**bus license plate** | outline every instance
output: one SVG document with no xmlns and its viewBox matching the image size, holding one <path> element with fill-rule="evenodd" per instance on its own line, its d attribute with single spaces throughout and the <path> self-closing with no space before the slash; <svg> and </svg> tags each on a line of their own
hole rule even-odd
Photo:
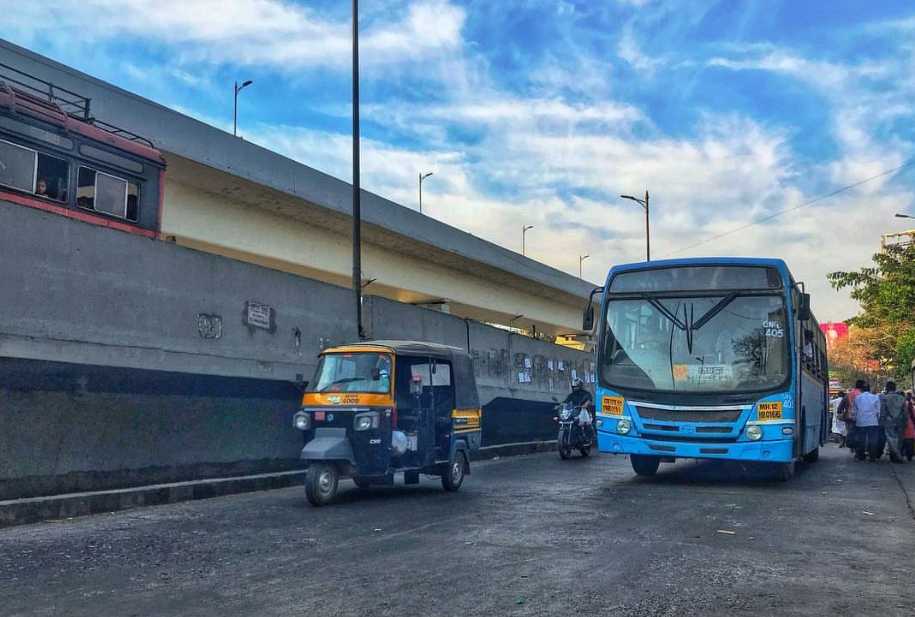
<svg viewBox="0 0 915 617">
<path fill-rule="evenodd" d="M 618 416 L 623 416 L 624 402 L 623 397 L 605 396 L 602 399 L 602 405 L 601 405 L 603 413 L 607 415 Z"/>
<path fill-rule="evenodd" d="M 763 402 L 757 404 L 757 416 L 758 420 L 780 420 L 782 417 L 782 402 Z"/>
</svg>

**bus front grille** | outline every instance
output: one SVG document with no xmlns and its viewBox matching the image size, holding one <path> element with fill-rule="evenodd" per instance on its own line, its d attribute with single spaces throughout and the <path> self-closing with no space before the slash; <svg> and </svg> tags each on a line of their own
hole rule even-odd
<svg viewBox="0 0 915 617">
<path fill-rule="evenodd" d="M 671 422 L 687 422 L 732 423 L 738 420 L 742 412 L 741 408 L 718 410 L 674 410 L 640 406 L 635 407 L 641 419 Z"/>
</svg>

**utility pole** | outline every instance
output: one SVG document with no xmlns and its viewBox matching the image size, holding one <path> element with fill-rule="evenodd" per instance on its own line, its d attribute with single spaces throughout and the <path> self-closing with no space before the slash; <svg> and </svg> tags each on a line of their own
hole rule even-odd
<svg viewBox="0 0 915 617">
<path fill-rule="evenodd" d="M 633 201 L 642 206 L 645 212 L 645 222 L 646 244 L 646 261 L 650 261 L 650 225 L 649 214 L 650 210 L 649 203 L 649 193 L 646 188 L 644 199 L 642 199 L 629 195 L 620 195 L 621 198 Z"/>
<path fill-rule="evenodd" d="M 526 236 L 526 232 L 534 227 L 533 225 L 524 225 L 522 228 L 522 256 L 526 255 L 526 242 L 525 238 Z"/>
<path fill-rule="evenodd" d="M 360 135 L 359 112 L 359 55 L 358 32 L 358 0 L 352 0 L 352 92 L 353 124 L 352 133 L 353 151 L 352 158 L 353 172 L 352 185 L 353 189 L 352 206 L 353 229 L 352 234 L 353 248 L 352 271 L 352 283 L 354 295 L 357 330 L 357 335 L 360 340 L 365 339 L 362 318 L 361 241 L 360 167 Z"/>
<path fill-rule="evenodd" d="M 422 213 L 422 184 L 425 179 L 433 175 L 435 172 L 428 172 L 424 173 L 420 172 L 419 175 L 419 212 Z"/>
<path fill-rule="evenodd" d="M 246 80 L 240 86 L 237 80 L 234 83 L 234 94 L 233 117 L 233 136 L 237 136 L 237 120 L 238 98 L 238 94 L 245 88 L 251 85 L 254 82 L 251 80 Z"/>
<path fill-rule="evenodd" d="M 583 278 L 582 273 L 582 263 L 585 259 L 589 258 L 590 255 L 579 256 L 579 278 L 581 279 Z"/>
</svg>

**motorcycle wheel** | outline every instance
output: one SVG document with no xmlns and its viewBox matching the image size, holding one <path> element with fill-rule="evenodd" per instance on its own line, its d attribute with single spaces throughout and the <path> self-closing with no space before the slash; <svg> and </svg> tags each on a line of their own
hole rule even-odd
<svg viewBox="0 0 915 617">
<path fill-rule="evenodd" d="M 557 439 L 557 447 L 559 455 L 562 460 L 568 460 L 571 456 L 571 446 L 568 444 L 569 440 L 565 430 L 560 430 Z"/>
<path fill-rule="evenodd" d="M 582 457 L 589 457 L 591 446 L 583 446 L 579 448 Z"/>
</svg>

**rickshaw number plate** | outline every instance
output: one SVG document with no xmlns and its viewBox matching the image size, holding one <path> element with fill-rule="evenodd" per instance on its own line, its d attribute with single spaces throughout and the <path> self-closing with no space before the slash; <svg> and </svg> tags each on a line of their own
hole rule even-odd
<svg viewBox="0 0 915 617">
<path fill-rule="evenodd" d="M 321 411 L 315 411 L 314 414 L 314 420 L 317 421 L 324 421 L 325 419 L 325 413 L 327 412 Z"/>
</svg>

